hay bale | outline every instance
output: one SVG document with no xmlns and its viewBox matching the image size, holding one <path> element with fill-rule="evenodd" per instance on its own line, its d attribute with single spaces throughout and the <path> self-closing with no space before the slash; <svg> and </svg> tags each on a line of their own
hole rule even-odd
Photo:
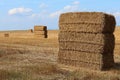
<svg viewBox="0 0 120 80">
<path fill-rule="evenodd" d="M 33 33 L 33 29 L 30 29 L 30 32 Z"/>
<path fill-rule="evenodd" d="M 35 38 L 47 38 L 48 37 L 47 34 L 47 26 L 40 26 L 36 25 L 35 27 L 34 25 L 34 32 Z"/>
<path fill-rule="evenodd" d="M 115 28 L 115 24 L 116 24 L 114 16 L 107 14 L 99 12 L 78 12 L 72 13 L 72 12 L 70 13 L 65 13 L 60 16 L 59 23 L 60 32 L 59 33 L 59 46 L 58 61 L 59 63 L 72 66 L 89 68 L 90 69 L 100 70 L 107 69 L 111 68 L 114 64 L 114 56 L 113 52 L 115 43 L 115 39 L 113 33 Z"/>
<path fill-rule="evenodd" d="M 94 53 L 100 53 L 101 54 L 106 53 L 104 54 L 108 53 L 112 53 L 114 48 L 114 46 L 109 44 L 111 44 L 112 43 L 102 44 L 98 44 L 90 43 L 76 42 L 67 42 L 61 41 L 59 44 L 59 49 L 66 50 L 73 50 L 85 52 Z"/>
<path fill-rule="evenodd" d="M 34 31 L 34 34 L 37 35 L 47 35 L 47 31 Z"/>
<path fill-rule="evenodd" d="M 101 33 L 113 33 L 115 28 L 115 24 L 116 24 L 114 16 L 100 12 L 69 12 L 71 13 L 67 13 L 61 14 L 59 21 L 59 26 L 61 31 L 73 31 L 82 32 L 86 32 Z"/>
<path fill-rule="evenodd" d="M 113 56 L 114 55 L 110 53 L 106 54 L 93 53 L 85 52 L 78 51 L 68 50 L 59 50 L 59 53 L 62 53 L 60 54 L 59 55 L 59 59 L 62 59 L 67 60 L 65 59 L 70 60 L 68 59 L 72 60 L 76 60 L 89 63 L 101 64 L 105 63 L 114 62 Z M 103 62 L 104 61 L 106 62 Z"/>
<path fill-rule="evenodd" d="M 47 30 L 47 26 L 43 26 L 35 25 L 34 27 L 34 31 L 46 31 Z"/>
<path fill-rule="evenodd" d="M 101 62 L 102 56 L 102 54 L 96 53 L 83 52 L 79 51 L 67 50 L 61 50 L 58 52 L 62 54 L 58 55 L 61 56 L 58 58 L 62 59 L 67 60 L 65 59 L 70 60 L 68 59 L 72 60 L 76 60 L 84 62 L 92 63 L 101 64 L 102 60 Z M 84 57 L 83 58 L 83 56 L 84 56 Z"/>
<path fill-rule="evenodd" d="M 94 34 L 90 33 L 81 33 L 77 32 L 73 31 L 75 32 L 71 32 L 63 31 L 65 32 L 61 31 L 59 34 L 59 41 L 65 41 L 78 42 L 84 42 L 88 43 L 101 44 L 105 44 L 105 42 L 110 43 L 112 43 L 112 46 L 115 41 L 114 35 L 112 34 L 102 34 L 98 33 Z"/>
<path fill-rule="evenodd" d="M 107 68 L 111 66 L 111 68 L 114 64 L 114 60 L 112 55 L 110 54 L 103 54 L 93 53 L 89 54 L 91 53 L 76 51 L 66 50 L 62 51 L 64 50 L 60 50 L 59 53 L 62 53 L 58 55 L 60 56 L 58 60 L 59 62 L 60 63 L 68 65 L 74 66 L 78 67 L 76 66 L 83 67 L 87 67 L 87 65 L 93 64 L 93 65 L 89 67 L 92 67 L 94 68 L 92 69 L 96 69 L 96 68 L 101 70 L 105 68 Z M 96 65 L 99 65 L 99 68 L 98 66 L 94 67 L 93 67 L 94 66 Z M 82 61 L 82 65 L 81 63 Z"/>
<path fill-rule="evenodd" d="M 4 36 L 5 37 L 9 37 L 9 33 L 5 33 Z"/>
<path fill-rule="evenodd" d="M 99 64 L 90 63 L 84 62 L 73 60 L 66 60 L 62 59 L 58 62 L 61 64 L 68 65 L 68 66 L 81 67 L 90 69 L 95 70 L 104 70 L 106 68 L 101 68 L 103 67 Z"/>
</svg>

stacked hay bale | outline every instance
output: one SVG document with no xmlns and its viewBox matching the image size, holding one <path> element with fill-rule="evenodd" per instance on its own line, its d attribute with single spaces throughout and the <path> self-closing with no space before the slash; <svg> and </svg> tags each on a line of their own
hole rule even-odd
<svg viewBox="0 0 120 80">
<path fill-rule="evenodd" d="M 114 16 L 100 12 L 76 12 L 72 13 L 72 12 L 70 13 L 65 13 L 60 16 L 59 23 L 60 32 L 59 33 L 59 49 L 58 58 L 58 62 L 62 64 L 68 65 L 81 67 L 85 67 L 91 69 L 98 70 L 102 70 L 111 68 L 114 64 L 113 52 L 114 48 L 115 40 L 113 33 L 115 28 L 115 24 L 116 24 Z"/>
<path fill-rule="evenodd" d="M 36 38 L 47 38 L 47 26 L 34 26 L 34 34 Z"/>
</svg>

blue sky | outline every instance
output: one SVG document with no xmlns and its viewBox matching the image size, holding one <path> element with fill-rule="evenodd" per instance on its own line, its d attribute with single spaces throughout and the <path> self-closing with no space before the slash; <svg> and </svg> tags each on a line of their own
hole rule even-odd
<svg viewBox="0 0 120 80">
<path fill-rule="evenodd" d="M 59 16 L 60 14 L 65 12 L 86 11 L 93 11 L 104 12 L 108 13 L 113 14 L 116 18 L 117 25 L 120 25 L 120 0 L 0 0 L 0 30 L 14 30 L 18 29 L 22 30 L 23 29 L 29 29 L 34 27 L 34 25 L 44 25 L 48 26 L 48 29 L 59 29 L 58 24 Z"/>
</svg>

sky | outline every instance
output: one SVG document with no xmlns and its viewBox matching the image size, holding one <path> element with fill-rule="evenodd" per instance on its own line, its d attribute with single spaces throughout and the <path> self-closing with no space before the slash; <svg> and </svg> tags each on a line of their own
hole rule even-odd
<svg viewBox="0 0 120 80">
<path fill-rule="evenodd" d="M 34 25 L 44 25 L 48 27 L 48 29 L 59 29 L 58 25 L 59 17 L 61 13 L 70 12 L 103 12 L 111 14 L 115 16 L 117 24 L 116 24 L 117 26 L 120 25 L 120 0 L 0 0 L 0 30 L 20 30 L 33 29 Z"/>
</svg>

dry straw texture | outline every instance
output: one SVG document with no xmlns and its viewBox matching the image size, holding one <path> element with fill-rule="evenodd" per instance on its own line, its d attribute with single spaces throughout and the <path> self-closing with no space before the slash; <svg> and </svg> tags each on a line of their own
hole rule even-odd
<svg viewBox="0 0 120 80">
<path fill-rule="evenodd" d="M 114 45 L 110 45 L 111 43 L 106 44 L 102 45 L 95 44 L 91 43 L 87 43 L 73 42 L 60 42 L 59 45 L 60 45 L 59 49 L 66 50 L 73 50 L 85 52 L 94 53 L 102 53 L 100 54 L 112 53 L 114 48 Z"/>
<path fill-rule="evenodd" d="M 60 38 L 59 36 L 59 41 L 65 41 L 78 42 L 83 42 L 90 43 L 99 44 L 103 44 L 108 43 L 113 45 L 114 43 L 114 35 L 112 34 L 102 34 L 96 33 L 98 34 L 88 33 L 90 34 L 86 33 L 74 32 L 66 32 L 68 31 L 64 32 L 62 30 L 59 34 Z"/>
<path fill-rule="evenodd" d="M 115 26 L 115 20 L 114 16 L 106 14 L 99 12 L 73 12 L 75 13 L 70 12 L 72 13 L 65 13 L 60 16 L 59 22 L 59 26 L 61 31 L 72 31 L 87 32 L 102 33 L 110 33 L 114 32 Z"/>
<path fill-rule="evenodd" d="M 62 59 L 67 60 L 71 59 L 69 60 L 77 60 L 83 62 L 91 63 L 98 64 L 102 64 L 106 62 L 110 62 L 109 63 L 113 62 L 113 54 L 103 54 L 95 53 L 83 52 L 79 51 L 67 50 L 61 50 L 58 52 L 62 54 L 59 54 L 59 58 Z M 107 61 L 104 62 L 104 61 L 107 57 L 108 58 Z M 84 57 L 83 58 L 83 56 L 84 56 Z"/>
<path fill-rule="evenodd" d="M 116 24 L 114 16 L 99 12 L 78 12 L 72 13 L 65 13 L 60 16 L 59 23 L 60 32 L 59 33 L 59 50 L 58 59 L 59 63 L 73 66 L 84 67 L 91 69 L 100 70 L 107 69 L 111 68 L 114 64 L 114 58 L 113 52 L 114 48 L 115 40 L 113 33 L 115 28 L 115 24 Z"/>
</svg>

